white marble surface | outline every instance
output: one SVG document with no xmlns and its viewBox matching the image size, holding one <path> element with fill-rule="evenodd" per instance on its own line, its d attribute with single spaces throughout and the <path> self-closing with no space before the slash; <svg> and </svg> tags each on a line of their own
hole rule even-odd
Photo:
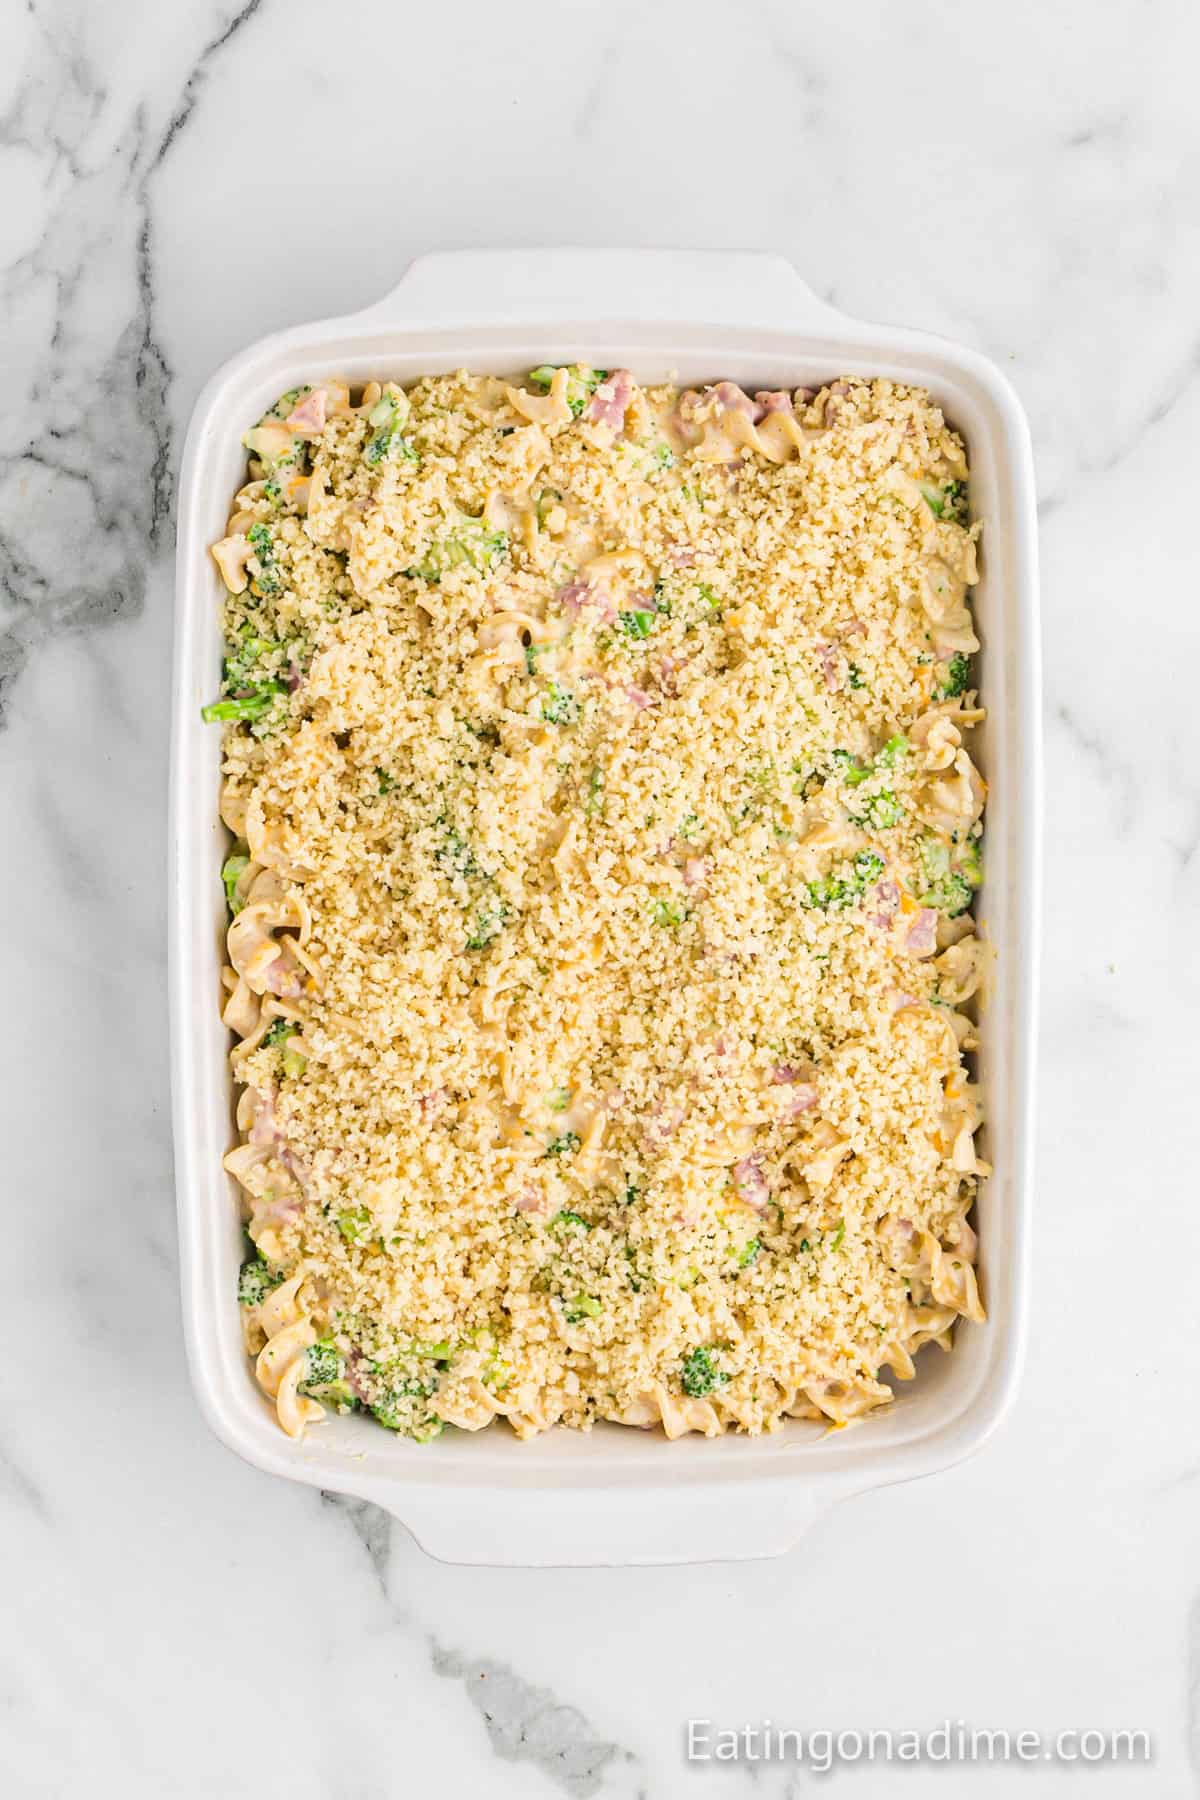
<svg viewBox="0 0 1200 1800">
<path fill-rule="evenodd" d="M 1193 526 L 1200 466 L 1200 135 L 1194 94 L 1200 15 L 1183 0 L 919 8 L 686 0 L 430 5 L 393 0 L 251 0 L 239 14 L 217 0 L 12 0 L 0 13 L 0 780 L 4 806 L 2 1107 L 8 1376 L 0 1422 L 0 1792 L 7 1796 L 514 1796 L 788 1796 L 819 1785 L 807 1770 L 686 1768 L 682 1721 L 929 1727 L 946 1717 L 1015 1728 L 1143 1726 L 1156 1738 L 1152 1769 L 848 1770 L 837 1781 L 853 1794 L 1013 1792 L 1186 1796 L 1200 1783 L 1200 1430 L 1196 1385 L 1200 1213 L 1189 1143 L 1195 1120 L 1200 798 L 1185 672 L 1200 645 Z M 846 1504 L 779 1563 L 652 1572 L 470 1572 L 433 1564 L 384 1515 L 257 1475 L 210 1438 L 191 1401 L 179 1338 L 166 1068 L 162 883 L 173 488 L 183 426 L 200 382 L 220 359 L 267 329 L 366 303 L 422 248 L 561 241 L 777 248 L 845 310 L 931 328 L 979 345 L 1011 373 L 1032 414 L 1042 496 L 1048 749 L 1047 955 L 1032 1350 L 1018 1412 L 977 1459 L 950 1474 Z"/>
</svg>

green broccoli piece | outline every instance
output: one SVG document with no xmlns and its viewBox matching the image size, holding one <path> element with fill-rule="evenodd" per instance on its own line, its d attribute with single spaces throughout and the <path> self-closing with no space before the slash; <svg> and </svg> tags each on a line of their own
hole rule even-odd
<svg viewBox="0 0 1200 1800">
<path fill-rule="evenodd" d="M 578 722 L 580 711 L 579 703 L 575 696 L 551 679 L 547 692 L 539 697 L 537 704 L 542 718 L 548 722 L 563 725 L 572 725 Z"/>
<path fill-rule="evenodd" d="M 607 378 L 607 371 L 594 369 L 587 366 L 574 364 L 566 366 L 568 370 L 568 379 L 566 389 L 566 398 L 573 417 L 579 417 L 596 388 Z M 541 365 L 529 372 L 528 379 L 534 387 L 549 390 L 558 366 L 552 365 Z"/>
<path fill-rule="evenodd" d="M 270 1291 L 279 1285 L 283 1279 L 282 1273 L 273 1272 L 263 1259 L 255 1257 L 244 1262 L 240 1268 L 237 1286 L 237 1295 L 240 1305 L 249 1307 L 260 1305 Z"/>
<path fill-rule="evenodd" d="M 298 1024 L 294 1021 L 280 1017 L 273 1020 L 263 1039 L 264 1046 L 275 1048 L 282 1048 L 288 1038 L 299 1030 Z"/>
<path fill-rule="evenodd" d="M 885 789 L 867 798 L 863 813 L 857 817 L 856 823 L 865 824 L 880 830 L 889 829 L 897 825 L 904 816 L 903 810 L 892 791 Z"/>
<path fill-rule="evenodd" d="M 961 525 L 967 524 L 969 512 L 967 483 L 961 480 L 953 480 L 940 487 L 927 483 L 920 483 L 921 491 L 933 515 L 940 519 L 945 518 Z"/>
<path fill-rule="evenodd" d="M 590 1231 L 591 1226 L 581 1215 L 570 1209 L 562 1209 L 549 1221 L 548 1230 L 557 1237 L 581 1236 Z"/>
<path fill-rule="evenodd" d="M 873 852 L 861 851 L 854 856 L 851 875 L 839 877 L 826 876 L 817 878 L 804 884 L 807 905 L 823 910 L 841 910 L 861 899 L 869 885 L 882 874 L 885 866 L 883 859 Z"/>
<path fill-rule="evenodd" d="M 306 1389 L 328 1387 L 340 1381 L 343 1371 L 342 1358 L 330 1341 L 322 1341 L 305 1348 L 304 1373 L 301 1385 Z"/>
<path fill-rule="evenodd" d="M 506 532 L 489 528 L 482 519 L 461 514 L 451 533 L 431 546 L 422 561 L 406 568 L 406 575 L 432 584 L 438 582 L 448 571 L 465 564 L 482 573 L 488 572 L 508 553 L 509 541 Z"/>
<path fill-rule="evenodd" d="M 845 1238 L 846 1230 L 844 1221 L 840 1221 L 838 1226 L 830 1242 L 830 1249 L 834 1251 L 838 1250 L 841 1246 Z"/>
<path fill-rule="evenodd" d="M 548 516 L 554 507 L 562 503 L 563 497 L 559 491 L 551 488 L 545 488 L 538 494 L 536 502 L 536 513 L 539 529 L 545 529 Z"/>
<path fill-rule="evenodd" d="M 235 917 L 245 903 L 237 895 L 237 884 L 242 874 L 249 865 L 249 855 L 235 852 L 227 858 L 221 869 L 221 876 L 229 909 Z"/>
<path fill-rule="evenodd" d="M 702 1346 L 692 1350 L 685 1355 L 681 1365 L 682 1373 L 681 1380 L 684 1393 L 690 1398 L 703 1398 L 729 1382 L 731 1376 L 719 1369 L 714 1359 L 718 1353 L 715 1348 Z"/>
<path fill-rule="evenodd" d="M 936 691 L 936 698 L 944 700 L 958 697 L 965 692 L 969 683 L 971 670 L 969 656 L 959 652 L 949 660 L 946 679 Z"/>
<path fill-rule="evenodd" d="M 223 698 L 202 708 L 201 715 L 204 722 L 247 722 L 253 724 L 264 719 L 273 711 L 279 698 L 287 694 L 287 684 L 276 677 L 263 675 L 260 666 L 261 657 L 283 647 L 280 643 L 259 637 L 251 632 L 244 632 L 230 647 L 223 661 L 221 690 Z M 267 532 L 267 527 L 259 525 L 252 528 L 251 538 L 255 531 Z"/>
<path fill-rule="evenodd" d="M 618 614 L 618 625 L 625 636 L 631 640 L 645 640 L 654 628 L 656 614 L 652 611 L 641 609 L 626 610 Z"/>
<path fill-rule="evenodd" d="M 407 397 L 401 392 L 385 392 L 368 414 L 368 424 L 377 429 L 364 450 L 364 459 L 369 466 L 375 466 L 385 460 L 405 460 L 419 464 L 421 460 L 419 452 L 402 434 L 402 427 L 407 421 L 410 409 Z"/>
<path fill-rule="evenodd" d="M 751 1265 L 756 1259 L 759 1254 L 761 1247 L 760 1241 L 756 1238 L 751 1238 L 742 1248 L 737 1258 L 737 1268 L 743 1269 Z"/>
<path fill-rule="evenodd" d="M 866 686 L 866 680 L 857 664 L 850 662 L 848 666 L 848 684 L 851 690 L 863 690 Z"/>
<path fill-rule="evenodd" d="M 666 899 L 658 899 L 653 902 L 651 911 L 654 922 L 662 928 L 673 929 L 682 925 L 688 917 L 688 909 L 682 901 Z"/>
<path fill-rule="evenodd" d="M 501 901 L 494 901 L 483 904 L 477 912 L 475 922 L 467 937 L 466 946 L 469 950 L 482 950 L 492 943 L 503 929 L 507 918 L 507 910 Z"/>
<path fill-rule="evenodd" d="M 554 1138 L 543 1153 L 545 1158 L 556 1157 L 561 1157 L 568 1154 L 573 1154 L 579 1150 L 581 1143 L 580 1135 L 573 1131 L 569 1131 Z"/>
<path fill-rule="evenodd" d="M 201 716 L 204 723 L 223 722 L 259 722 L 274 708 L 278 696 L 287 691 L 283 683 L 274 681 L 266 684 L 255 693 L 235 698 L 226 698 L 201 708 Z"/>
<path fill-rule="evenodd" d="M 282 584 L 276 563 L 273 538 L 269 527 L 260 521 L 249 528 L 247 538 L 258 564 L 258 572 L 254 579 L 258 590 L 265 595 L 277 593 Z"/>
<path fill-rule="evenodd" d="M 589 774 L 587 793 L 583 808 L 586 816 L 592 816 L 604 809 L 604 778 L 602 770 L 598 767 L 593 767 Z"/>
<path fill-rule="evenodd" d="M 863 765 L 848 750 L 837 748 L 831 754 L 845 783 L 851 786 L 859 785 L 870 777 L 872 770 L 871 765 Z"/>
<path fill-rule="evenodd" d="M 372 1218 L 368 1208 L 361 1205 L 342 1212 L 336 1217 L 336 1225 L 343 1238 L 352 1245 L 358 1245 L 368 1240 L 372 1230 Z"/>
<path fill-rule="evenodd" d="M 466 878 L 479 872 L 470 844 L 452 827 L 448 832 L 444 841 L 435 852 L 435 859 L 448 874 Z"/>
<path fill-rule="evenodd" d="M 953 918 L 966 911 L 972 903 L 973 893 L 982 881 L 982 867 L 978 848 L 972 841 L 956 849 L 937 838 L 926 837 L 921 846 L 922 866 L 925 878 L 925 891 L 920 897 L 922 905 L 935 908 Z"/>
<path fill-rule="evenodd" d="M 592 1296 L 585 1294 L 579 1294 L 569 1301 L 564 1301 L 564 1317 L 569 1324 L 577 1324 L 586 1319 L 593 1319 L 599 1316 L 603 1310 L 601 1302 Z"/>
</svg>

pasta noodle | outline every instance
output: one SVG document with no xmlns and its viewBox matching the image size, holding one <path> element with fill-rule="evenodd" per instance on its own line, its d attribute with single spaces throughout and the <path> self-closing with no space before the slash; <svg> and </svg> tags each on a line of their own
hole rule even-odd
<svg viewBox="0 0 1200 1800">
<path fill-rule="evenodd" d="M 226 1156 L 253 1245 L 238 1284 L 248 1354 L 284 1431 L 297 1438 L 327 1410 L 361 1411 L 416 1441 L 504 1421 L 519 1438 L 603 1420 L 678 1436 L 770 1431 L 795 1418 L 838 1429 L 889 1402 L 927 1342 L 949 1348 L 956 1319 L 983 1320 L 971 1213 L 981 1176 L 982 1097 L 966 1066 L 990 953 L 972 918 L 986 787 L 968 747 L 982 713 L 970 680 L 977 528 L 967 522 L 964 448 L 925 393 L 880 380 L 750 396 L 730 380 L 688 393 L 573 364 L 536 370 L 523 382 L 466 376 L 294 389 L 245 434 L 250 464 L 214 558 L 226 592 L 223 691 L 205 715 L 226 727 L 221 815 L 234 840 L 222 874 L 230 913 L 221 1015 L 234 1040 L 238 1141 Z"/>
</svg>

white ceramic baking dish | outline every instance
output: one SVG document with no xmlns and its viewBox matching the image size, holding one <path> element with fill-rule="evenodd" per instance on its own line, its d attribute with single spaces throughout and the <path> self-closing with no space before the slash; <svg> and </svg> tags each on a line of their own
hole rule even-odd
<svg viewBox="0 0 1200 1800">
<path fill-rule="evenodd" d="M 528 1565 L 675 1562 L 767 1556 L 789 1548 L 818 1513 L 848 1494 L 930 1473 L 973 1452 L 995 1427 L 1015 1392 L 1025 1335 L 1039 914 L 1040 714 L 1034 483 L 1027 423 L 1009 384 L 979 354 L 924 334 L 855 322 L 817 300 L 785 260 L 758 254 L 570 251 L 438 253 L 415 262 L 392 293 L 368 310 L 269 336 L 227 363 L 201 392 L 186 439 L 179 520 L 169 860 L 173 1094 L 184 1323 L 193 1381 L 204 1416 L 224 1443 L 265 1471 L 376 1502 L 397 1517 L 429 1552 L 450 1561 Z M 329 377 L 411 379 L 461 366 L 502 374 L 570 359 L 630 368 L 643 380 L 674 374 L 686 385 L 726 376 L 753 388 L 811 385 L 851 372 L 925 385 L 968 441 L 973 511 L 985 520 L 983 578 L 975 593 L 982 689 L 990 717 L 976 743 L 991 789 L 980 913 L 999 952 L 996 990 L 982 1021 L 980 1071 L 988 1099 L 987 1153 L 996 1166 L 977 1207 L 987 1325 L 959 1324 L 953 1355 L 927 1350 L 891 1408 L 841 1432 L 798 1423 L 771 1437 L 667 1442 L 659 1435 L 603 1425 L 587 1435 L 559 1430 L 522 1445 L 501 1426 L 417 1447 L 362 1419 L 329 1417 L 299 1445 L 282 1436 L 244 1357 L 234 1291 L 243 1240 L 235 1192 L 220 1163 L 233 1138 L 228 1042 L 217 1013 L 225 914 L 219 870 L 227 842 L 217 819 L 219 732 L 199 719 L 220 678 L 219 583 L 206 547 L 221 534 L 244 464 L 240 435 L 284 388 Z"/>
</svg>

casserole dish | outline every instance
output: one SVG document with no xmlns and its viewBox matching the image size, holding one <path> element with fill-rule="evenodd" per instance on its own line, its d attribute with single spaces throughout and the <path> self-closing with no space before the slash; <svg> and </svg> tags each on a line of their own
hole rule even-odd
<svg viewBox="0 0 1200 1800">
<path fill-rule="evenodd" d="M 274 334 L 225 364 L 199 396 L 185 446 L 179 523 L 170 842 L 173 1093 L 185 1333 L 193 1380 L 204 1415 L 220 1439 L 259 1468 L 383 1505 L 432 1553 L 452 1561 L 534 1565 L 675 1562 L 770 1555 L 788 1548 L 817 1514 L 844 1495 L 928 1473 L 978 1448 L 1013 1396 L 1024 1342 L 1037 960 L 1040 756 L 1035 530 L 1032 461 L 1025 418 L 1008 385 L 982 357 L 928 336 L 853 322 L 818 301 L 784 260 L 753 254 L 578 251 L 493 252 L 439 254 L 417 261 L 388 298 L 358 314 Z M 982 649 L 978 682 L 990 717 L 976 739 L 991 788 L 978 918 L 1000 954 L 994 994 L 981 1019 L 979 1069 L 987 1100 L 987 1153 L 997 1172 L 983 1184 L 977 1215 L 988 1324 L 959 1327 L 952 1356 L 923 1358 L 893 1406 L 851 1429 L 823 1432 L 803 1422 L 763 1437 L 679 1441 L 605 1425 L 588 1434 L 559 1431 L 522 1445 L 502 1430 L 452 1434 L 426 1449 L 352 1416 L 331 1415 L 300 1443 L 281 1436 L 244 1352 L 234 1293 L 243 1244 L 237 1204 L 220 1159 L 233 1138 L 227 1034 L 216 1011 L 226 915 L 219 872 L 227 841 L 217 815 L 220 734 L 200 721 L 220 668 L 219 583 L 206 547 L 220 535 L 245 463 L 240 437 L 284 388 L 329 378 L 411 380 L 457 368 L 510 375 L 546 361 L 629 367 L 639 380 L 730 378 L 751 389 L 818 385 L 843 373 L 884 376 L 927 388 L 968 443 L 973 514 L 984 519 L 983 577 L 973 596 Z"/>
</svg>

